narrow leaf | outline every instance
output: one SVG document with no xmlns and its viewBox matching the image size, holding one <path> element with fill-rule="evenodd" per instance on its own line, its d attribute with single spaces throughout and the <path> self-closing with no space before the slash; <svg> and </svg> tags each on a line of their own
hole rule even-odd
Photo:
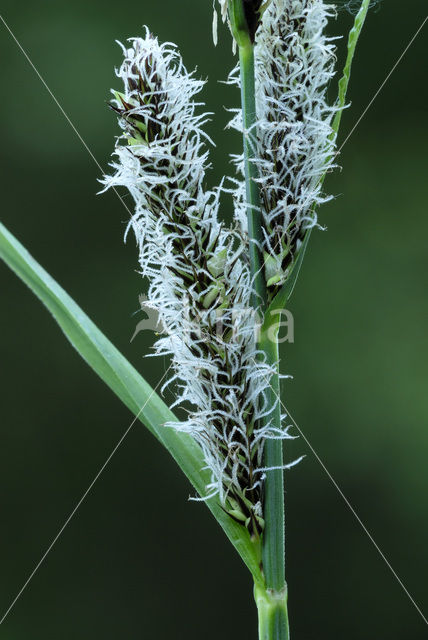
<svg viewBox="0 0 428 640">
<path fill-rule="evenodd" d="M 168 421 L 178 420 L 164 402 L 134 368 L 104 335 L 65 291 L 31 256 L 12 234 L 0 222 L 0 257 L 33 292 L 43 303 L 51 313 L 71 343 L 82 357 L 132 412 L 169 451 L 200 496 L 204 497 L 206 485 L 210 480 L 200 447 L 188 435 L 163 426 Z M 246 528 L 233 521 L 223 510 L 214 497 L 205 502 L 253 575 L 256 582 L 263 584 L 256 547 L 252 542 Z"/>
<path fill-rule="evenodd" d="M 340 126 L 344 106 L 345 107 L 347 91 L 351 74 L 352 63 L 359 37 L 364 24 L 370 6 L 371 0 L 362 0 L 361 6 L 355 18 L 353 26 L 349 33 L 347 49 L 347 56 L 342 76 L 339 82 L 339 86 L 337 102 L 337 106 L 339 109 L 335 116 L 332 127 L 334 134 L 337 134 Z"/>
</svg>

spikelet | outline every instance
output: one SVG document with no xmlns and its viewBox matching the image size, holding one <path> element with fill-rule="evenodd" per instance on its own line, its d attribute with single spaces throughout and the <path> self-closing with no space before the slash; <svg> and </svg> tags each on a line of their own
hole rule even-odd
<svg viewBox="0 0 428 640">
<path fill-rule="evenodd" d="M 289 437 L 286 431 L 277 433 L 268 426 L 262 429 L 256 426 L 260 417 L 273 411 L 263 400 L 272 372 L 257 352 L 254 325 L 255 319 L 250 307 L 251 281 L 248 265 L 243 253 L 246 245 L 238 231 L 226 228 L 218 221 L 219 190 L 205 190 L 204 183 L 208 160 L 203 129 L 208 114 L 196 115 L 198 104 L 193 100 L 204 84 L 188 73 L 174 44 L 161 44 L 147 31 L 145 37 L 132 39 L 130 48 L 124 48 L 124 62 L 116 74 L 123 80 L 124 93 L 114 92 L 112 107 L 117 113 L 123 134 L 117 141 L 113 175 L 104 179 L 105 188 L 124 185 L 134 198 L 135 213 L 130 222 L 138 243 L 141 274 L 149 279 L 148 301 L 144 304 L 157 311 L 164 333 L 155 345 L 157 354 L 171 356 L 174 373 L 172 379 L 178 388 L 177 404 L 190 407 L 188 420 L 168 426 L 190 433 L 202 449 L 212 479 L 207 489 L 207 496 L 217 495 L 224 508 L 255 535 L 260 534 L 262 527 L 263 442 L 267 436 Z"/>
<path fill-rule="evenodd" d="M 334 8 L 320 0 L 271 0 L 256 35 L 255 55 L 256 63 L 257 139 L 254 131 L 249 133 L 255 148 L 255 162 L 258 168 L 263 222 L 263 249 L 266 277 L 271 295 L 287 279 L 307 229 L 317 224 L 315 208 L 330 198 L 321 193 L 322 177 L 332 166 L 335 142 L 331 124 L 335 109 L 326 103 L 326 86 L 334 74 L 335 48 L 330 38 L 325 37 L 324 29 L 330 16 L 334 15 Z M 240 180 L 235 193 L 237 218 L 243 223 L 245 208 L 245 195 Z M 242 117 L 238 110 L 230 124 L 242 132 Z M 239 70 L 235 68 L 228 79 L 230 83 L 239 85 Z M 242 174 L 243 169 L 242 156 L 235 156 L 234 160 Z"/>
</svg>

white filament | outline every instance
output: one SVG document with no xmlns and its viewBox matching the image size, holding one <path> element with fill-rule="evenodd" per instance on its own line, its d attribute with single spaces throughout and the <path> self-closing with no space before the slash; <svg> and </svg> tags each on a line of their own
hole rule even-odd
<svg viewBox="0 0 428 640">
<path fill-rule="evenodd" d="M 264 235 L 263 251 L 279 264 L 290 251 L 298 251 L 303 232 L 316 224 L 316 207 L 330 198 L 322 193 L 322 178 L 332 166 L 335 140 L 330 123 L 336 110 L 327 103 L 326 96 L 327 85 L 334 74 L 335 49 L 331 38 L 327 38 L 324 31 L 328 18 L 334 14 L 334 8 L 320 0 L 272 0 L 265 12 L 256 35 L 255 55 L 256 67 L 257 135 L 252 135 L 261 188 Z M 241 180 L 235 191 L 237 219 L 241 222 L 245 219 L 245 197 Z M 230 124 L 242 132 L 242 115 L 239 109 Z M 239 70 L 235 67 L 229 78 L 229 82 L 240 85 Z M 241 174 L 243 170 L 243 156 L 233 158 Z M 278 285 L 287 279 L 288 271 L 279 273 Z"/>
<path fill-rule="evenodd" d="M 147 31 L 145 37 L 132 39 L 130 48 L 123 47 L 124 61 L 116 75 L 123 80 L 125 101 L 134 106 L 129 113 L 158 127 L 156 136 L 147 142 L 127 144 L 129 126 L 125 119 L 120 120 L 124 133 L 117 141 L 112 176 L 104 178 L 105 188 L 124 185 L 134 198 L 135 212 L 129 224 L 137 240 L 141 273 L 149 282 L 148 299 L 144 306 L 155 309 L 165 332 L 155 344 L 156 354 L 172 356 L 174 374 L 170 382 L 178 387 L 177 404 L 191 407 L 186 421 L 168 425 L 191 435 L 202 448 L 206 464 L 211 473 L 211 481 L 207 487 L 207 496 L 217 494 L 224 505 L 236 494 L 247 498 L 248 492 L 260 486 L 263 443 L 267 436 L 287 438 L 289 433 L 269 429 L 256 429 L 255 424 L 262 415 L 268 415 L 275 409 L 263 400 L 273 372 L 257 351 L 254 329 L 254 315 L 250 312 L 251 278 L 244 252 L 245 244 L 241 233 L 224 227 L 218 220 L 219 190 L 205 190 L 204 183 L 208 157 L 205 146 L 206 136 L 202 129 L 208 114 L 196 115 L 198 104 L 193 100 L 204 84 L 188 73 L 174 44 L 161 44 Z M 153 113 L 154 88 L 141 97 L 136 89 L 129 89 L 139 77 L 148 87 L 155 86 L 159 102 L 157 115 Z M 256 515 L 261 515 L 261 505 L 259 500 L 250 507 Z M 120 110 L 122 102 L 115 97 L 115 104 Z M 254 478 L 250 487 L 244 480 Z"/>
</svg>

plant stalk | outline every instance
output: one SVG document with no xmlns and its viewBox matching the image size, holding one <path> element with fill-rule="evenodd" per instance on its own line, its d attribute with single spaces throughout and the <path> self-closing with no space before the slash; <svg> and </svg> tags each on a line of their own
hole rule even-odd
<svg viewBox="0 0 428 640">
<path fill-rule="evenodd" d="M 256 110 L 255 87 L 254 47 L 249 37 L 245 37 L 245 27 L 241 0 L 232 0 L 230 13 L 232 28 L 239 50 L 241 85 L 241 98 L 243 119 L 244 157 L 250 261 L 254 292 L 252 306 L 262 314 L 263 321 L 259 339 L 259 347 L 267 364 L 271 365 L 275 372 L 272 376 L 267 400 L 273 411 L 262 420 L 265 424 L 269 423 L 273 428 L 281 429 L 281 423 L 278 340 L 274 325 L 278 315 L 266 318 L 268 300 L 261 247 L 262 237 L 262 223 L 259 188 L 257 181 L 257 167 L 253 161 L 255 154 L 256 127 L 257 119 Z M 267 471 L 264 486 L 264 513 L 265 527 L 262 538 L 262 561 L 265 580 L 265 588 L 256 587 L 255 594 L 259 615 L 259 640 L 288 640 L 289 636 L 287 605 L 287 589 L 285 579 L 284 487 L 283 468 L 282 439 L 266 439 L 264 451 L 264 466 L 272 470 Z"/>
<path fill-rule="evenodd" d="M 286 586 L 285 579 L 285 544 L 284 483 L 282 439 L 267 438 L 264 447 L 264 467 L 268 468 L 264 485 L 264 497 L 263 508 L 265 523 L 262 544 L 262 557 L 263 567 L 267 588 L 278 593 L 282 593 Z M 272 318 L 268 318 L 262 328 L 259 345 L 265 356 L 266 362 L 276 371 L 271 377 L 270 386 L 266 393 L 268 406 L 271 407 L 271 412 L 264 420 L 276 429 L 281 429 L 280 386 L 278 364 L 279 359 L 277 334 L 272 323 Z"/>
<path fill-rule="evenodd" d="M 285 588 L 283 592 L 273 594 L 267 590 L 263 590 L 255 585 L 254 594 L 258 609 L 259 629 L 259 640 L 282 640 L 285 638 L 289 639 L 288 628 L 287 597 L 287 591 Z"/>
<path fill-rule="evenodd" d="M 267 307 L 267 295 L 262 256 L 260 249 L 262 238 L 262 232 L 259 187 L 256 181 L 258 174 L 256 165 L 252 161 L 254 154 L 254 145 L 251 141 L 256 139 L 256 111 L 254 65 L 254 47 L 250 43 L 239 47 L 241 86 L 241 97 L 244 135 L 243 136 L 246 191 L 250 265 L 255 295 L 253 302 L 254 308 L 259 309 L 264 313 Z"/>
</svg>

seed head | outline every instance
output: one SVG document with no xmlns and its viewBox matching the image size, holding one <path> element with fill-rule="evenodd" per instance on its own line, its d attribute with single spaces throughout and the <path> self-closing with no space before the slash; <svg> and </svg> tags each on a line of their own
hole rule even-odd
<svg viewBox="0 0 428 640">
<path fill-rule="evenodd" d="M 252 283 L 244 253 L 246 246 L 245 237 L 235 229 L 228 229 L 218 221 L 219 190 L 206 190 L 204 183 L 208 165 L 207 138 L 202 128 L 208 114 L 197 115 L 199 104 L 194 100 L 204 84 L 187 71 L 174 44 L 161 45 L 147 30 L 145 38 L 132 39 L 130 48 L 123 47 L 124 60 L 116 75 L 123 81 L 123 92 L 113 91 L 112 109 L 117 113 L 123 134 L 117 141 L 113 175 L 103 179 L 106 187 L 121 185 L 127 187 L 135 202 L 135 213 L 129 223 L 137 239 L 141 272 L 149 281 L 148 298 L 144 306 L 155 311 L 164 332 L 155 345 L 156 354 L 171 356 L 174 373 L 169 383 L 177 386 L 177 403 L 188 409 L 188 420 L 167 426 L 189 433 L 201 447 L 212 479 L 207 488 L 207 496 L 217 496 L 224 509 L 255 536 L 260 535 L 263 525 L 262 490 L 264 475 L 262 460 L 264 441 L 271 433 L 269 425 L 259 429 L 258 422 L 262 415 L 270 415 L 276 407 L 268 406 L 265 397 L 273 370 L 260 359 L 257 349 L 250 303 Z M 285 429 L 273 437 L 289 437 Z"/>
<path fill-rule="evenodd" d="M 258 168 L 264 229 L 263 251 L 268 287 L 272 296 L 288 277 L 308 228 L 316 225 L 315 207 L 329 199 L 321 191 L 323 174 L 331 168 L 335 142 L 330 123 L 336 110 L 326 102 L 326 88 L 334 73 L 335 49 L 331 41 L 324 33 L 328 18 L 333 15 L 332 7 L 319 0 L 273 0 L 265 12 L 255 38 L 257 118 L 257 139 L 253 140 L 256 150 L 255 162 Z M 239 203 L 245 195 L 240 184 L 236 193 L 238 213 L 245 208 L 245 200 L 240 208 Z M 242 119 L 239 111 L 230 124 L 242 131 Z M 239 74 L 235 70 L 231 75 L 230 81 L 239 84 Z M 242 155 L 235 158 L 239 171 L 243 170 Z"/>
</svg>

